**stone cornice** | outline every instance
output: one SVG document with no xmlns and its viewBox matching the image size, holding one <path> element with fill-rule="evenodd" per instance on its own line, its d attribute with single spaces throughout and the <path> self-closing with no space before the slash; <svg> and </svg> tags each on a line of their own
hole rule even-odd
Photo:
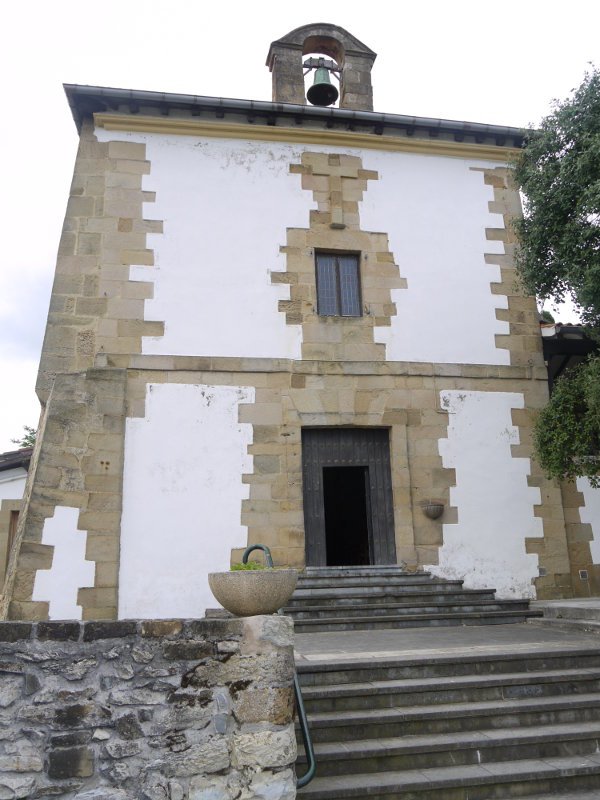
<svg viewBox="0 0 600 800">
<path fill-rule="evenodd" d="M 209 122 L 198 119 L 105 113 L 94 113 L 95 126 L 111 131 L 145 132 L 231 139 L 256 140 L 363 149 L 404 152 L 498 162 L 509 162 L 516 158 L 519 149 L 502 146 L 450 141 L 437 138 L 421 139 L 405 136 L 392 136 L 336 130 L 310 128 L 305 126 L 289 127 L 221 122 Z"/>
</svg>

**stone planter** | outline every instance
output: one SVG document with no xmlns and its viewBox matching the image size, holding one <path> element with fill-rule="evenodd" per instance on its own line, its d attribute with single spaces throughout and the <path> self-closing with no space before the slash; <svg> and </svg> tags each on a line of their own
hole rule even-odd
<svg viewBox="0 0 600 800">
<path fill-rule="evenodd" d="M 235 615 L 241 617 L 275 613 L 280 608 L 288 601 L 293 592 L 297 581 L 298 573 L 295 569 L 267 569 L 213 573 L 208 574 L 209 585 L 214 596 L 225 609 Z"/>
</svg>

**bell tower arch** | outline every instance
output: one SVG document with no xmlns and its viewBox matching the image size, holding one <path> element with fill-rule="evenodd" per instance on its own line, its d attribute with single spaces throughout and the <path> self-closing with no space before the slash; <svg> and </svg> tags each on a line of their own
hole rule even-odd
<svg viewBox="0 0 600 800">
<path fill-rule="evenodd" d="M 371 70 L 377 54 L 343 28 L 329 23 L 315 23 L 299 27 L 271 44 L 266 63 L 272 74 L 272 102 L 306 105 L 307 101 L 305 96 L 302 59 L 304 55 L 317 52 L 327 55 L 335 61 L 340 73 L 340 108 L 373 111 L 373 96 L 371 80 Z"/>
</svg>

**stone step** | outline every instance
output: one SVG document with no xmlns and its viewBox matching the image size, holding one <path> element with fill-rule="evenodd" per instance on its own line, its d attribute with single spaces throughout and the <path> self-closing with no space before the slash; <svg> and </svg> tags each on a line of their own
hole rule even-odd
<svg viewBox="0 0 600 800">
<path fill-rule="evenodd" d="M 519 600 L 503 601 L 463 599 L 463 600 L 449 599 L 442 603 L 436 604 L 423 602 L 422 604 L 408 603 L 389 603 L 383 604 L 363 603 L 359 605 L 340 605 L 336 606 L 324 605 L 289 607 L 283 609 L 284 613 L 289 614 L 296 622 L 308 619 L 318 619 L 336 617 L 358 617 L 367 615 L 371 617 L 386 616 L 391 612 L 395 615 L 409 615 L 420 614 L 433 615 L 437 613 L 454 614 L 510 610 L 527 612 L 529 608 L 528 602 Z"/>
<path fill-rule="evenodd" d="M 429 584 L 409 587 L 398 586 L 392 587 L 384 586 L 341 588 L 334 587 L 306 589 L 297 587 L 288 605 L 301 605 L 313 602 L 319 603 L 356 602 L 361 602 L 367 599 L 371 602 L 380 599 L 394 601 L 395 597 L 399 601 L 405 599 L 423 598 L 482 597 L 495 600 L 495 592 L 487 590 L 466 590 L 458 586 L 443 584 Z"/>
<path fill-rule="evenodd" d="M 396 706 L 379 709 L 370 708 L 346 711 L 310 711 L 309 720 L 313 742 L 353 741 L 359 730 L 361 739 L 374 739 L 380 737 L 411 736 L 509 728 L 526 728 L 533 726 L 600 721 L 600 695 L 596 693 L 584 694 L 547 696 L 506 700 L 501 703 L 494 701 L 455 703 L 437 703 L 427 706 Z"/>
<path fill-rule="evenodd" d="M 316 760 L 319 765 L 319 776 L 346 775 L 359 773 L 434 768 L 518 760 L 593 754 L 597 752 L 600 735 L 600 720 L 584 723 L 578 721 L 571 724 L 463 732 L 449 734 L 391 737 L 387 738 L 321 743 L 315 745 Z M 305 756 L 301 748 L 297 763 L 306 764 Z"/>
<path fill-rule="evenodd" d="M 600 624 L 600 599 L 596 598 L 591 598 L 584 600 L 544 601 L 539 601 L 534 604 L 537 608 L 543 610 L 545 618 L 572 620 L 585 620 L 590 622 L 594 621 Z"/>
<path fill-rule="evenodd" d="M 527 796 L 527 800 L 599 800 L 599 791 L 597 787 L 596 789 L 589 791 L 583 790 L 579 791 L 575 790 L 567 793 L 560 792 L 558 795 L 553 793 L 550 797 L 548 794 L 540 795 L 531 795 Z M 524 795 L 519 795 L 519 797 L 514 797 L 513 800 L 525 800 Z"/>
<path fill-rule="evenodd" d="M 336 588 L 364 588 L 378 586 L 397 587 L 432 586 L 451 586 L 459 588 L 464 584 L 462 580 L 447 581 L 418 573 L 411 573 L 402 575 L 387 575 L 375 574 L 362 577 L 356 576 L 322 577 L 313 576 L 307 577 L 298 575 L 298 589 Z"/>
<path fill-rule="evenodd" d="M 541 626 L 554 628 L 559 630 L 582 631 L 593 633 L 600 633 L 600 621 L 593 619 L 577 619 L 571 618 L 567 619 L 542 616 L 530 620 Z"/>
<path fill-rule="evenodd" d="M 436 703 L 462 703 L 471 701 L 496 700 L 500 702 L 510 699 L 579 693 L 589 694 L 600 690 L 600 669 L 573 669 L 541 672 L 527 672 L 485 676 L 475 675 L 454 677 L 374 681 L 321 686 L 303 686 L 302 691 L 307 712 L 383 708 L 394 706 L 429 705 Z"/>
<path fill-rule="evenodd" d="M 318 760 L 317 779 L 299 794 L 317 800 L 344 798 L 423 800 L 479 800 L 522 797 L 584 791 L 600 786 L 600 651 L 592 645 L 573 648 L 520 647 L 516 642 L 500 652 L 481 647 L 473 651 L 424 651 L 373 658 L 368 652 L 352 658 L 300 659 L 298 670 Z M 492 590 L 467 590 L 460 581 L 447 581 L 429 576 L 368 568 L 331 568 L 325 573 L 317 568 L 303 575 L 287 609 L 299 634 L 418 627 L 503 624 L 541 617 L 544 611 L 530 608 L 527 600 L 498 600 Z M 300 748 L 299 775 L 304 772 L 305 762 Z M 398 634 L 398 652 L 402 646 L 402 634 Z M 362 641 L 360 633 L 352 641 Z"/>
<path fill-rule="evenodd" d="M 386 605 L 390 603 L 435 604 L 457 601 L 484 602 L 498 602 L 493 591 L 487 590 L 481 590 L 449 589 L 442 586 L 435 590 L 397 591 L 380 587 L 367 592 L 340 592 L 334 593 L 327 590 L 311 590 L 305 591 L 296 589 L 296 592 L 288 602 L 287 610 L 310 608 L 320 605 L 331 607 L 347 607 L 365 603 Z M 507 601 L 503 600 L 499 602 L 521 602 L 526 603 L 529 601 Z"/>
<path fill-rule="evenodd" d="M 295 621 L 296 632 L 301 633 L 377 630 L 439 626 L 505 624 L 524 621 L 543 613 L 529 610 L 527 600 L 497 599 L 493 590 L 469 590 L 463 588 L 463 581 L 441 579 L 425 573 L 408 573 L 397 567 L 367 567 L 309 568 L 300 576 L 298 585 L 285 610 Z"/>
<path fill-rule="evenodd" d="M 346 798 L 356 798 L 372 800 L 399 798 L 403 800 L 482 800 L 531 796 L 537 793 L 550 800 L 553 793 L 600 787 L 600 754 L 541 759 L 529 759 L 486 764 L 465 765 L 441 768 L 318 777 L 298 793 L 298 797 L 314 800 L 342 800 Z"/>
<path fill-rule="evenodd" d="M 380 565 L 376 566 L 348 566 L 326 567 L 306 567 L 299 575 L 300 580 L 313 577 L 322 578 L 354 577 L 377 576 L 391 576 L 396 575 L 410 577 L 426 577 L 432 574 L 427 571 L 409 571 L 398 565 Z"/>
<path fill-rule="evenodd" d="M 299 661 L 296 666 L 302 686 L 322 685 L 406 679 L 444 678 L 448 676 L 473 675 L 501 675 L 509 673 L 570 670 L 600 668 L 600 649 L 594 646 L 586 647 L 556 649 L 549 651 L 545 649 L 507 652 L 459 652 L 448 654 L 430 653 L 407 656 L 380 658 L 364 657 L 342 661 L 323 660 Z"/>
<path fill-rule="evenodd" d="M 543 610 L 543 616 L 538 621 L 539 625 L 560 630 L 581 631 L 600 634 L 600 598 L 586 598 L 585 600 L 581 599 L 546 601 L 538 601 L 533 604 L 536 610 Z"/>
<path fill-rule="evenodd" d="M 433 614 L 387 615 L 379 617 L 368 616 L 358 617 L 333 617 L 318 619 L 305 619 L 295 621 L 295 633 L 320 632 L 350 630 L 395 629 L 399 628 L 432 626 L 508 624 L 524 622 L 527 618 L 541 612 L 501 610 L 503 611 L 479 612 L 450 614 L 438 613 Z"/>
</svg>

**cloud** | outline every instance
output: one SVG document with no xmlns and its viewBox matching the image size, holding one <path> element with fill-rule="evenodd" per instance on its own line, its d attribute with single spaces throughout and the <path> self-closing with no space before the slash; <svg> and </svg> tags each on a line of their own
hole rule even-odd
<svg viewBox="0 0 600 800">
<path fill-rule="evenodd" d="M 17 268 L 3 274 L 0 284 L 0 339 L 3 357 L 37 360 L 40 354 L 47 317 L 52 278 L 52 269 L 41 270 L 33 268 Z"/>
<path fill-rule="evenodd" d="M 3 353 L 0 357 L 0 373 L 3 379 L 2 384 L 3 388 L 0 397 L 0 452 L 14 450 L 15 446 L 10 439 L 21 437 L 23 431 L 23 426 L 27 425 L 37 428 L 40 412 L 40 405 L 34 390 L 37 373 L 38 363 L 37 358 L 27 359 L 8 357 Z"/>
</svg>

